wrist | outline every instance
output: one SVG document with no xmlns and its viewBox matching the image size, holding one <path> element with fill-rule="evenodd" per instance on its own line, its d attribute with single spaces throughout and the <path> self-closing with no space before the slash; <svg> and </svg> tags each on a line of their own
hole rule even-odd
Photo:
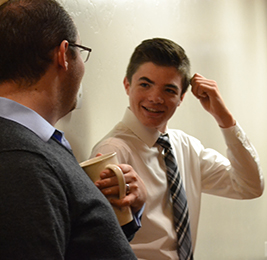
<svg viewBox="0 0 267 260">
<path fill-rule="evenodd" d="M 222 118 L 221 117 L 217 119 L 216 120 L 218 124 L 221 128 L 228 128 L 233 126 L 236 125 L 236 121 L 232 115 L 230 114 Z"/>
</svg>

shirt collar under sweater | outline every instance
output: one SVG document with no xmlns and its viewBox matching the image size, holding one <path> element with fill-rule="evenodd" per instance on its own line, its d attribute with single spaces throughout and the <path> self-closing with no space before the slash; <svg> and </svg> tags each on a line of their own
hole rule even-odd
<svg viewBox="0 0 267 260">
<path fill-rule="evenodd" d="M 6 98 L 0 97 L 0 117 L 11 120 L 20 124 L 24 126 L 32 131 L 40 137 L 43 141 L 47 142 L 52 136 L 56 128 L 54 127 L 49 123 L 42 117 L 37 113 L 31 109 L 20 104 L 12 100 Z M 67 141 L 64 137 L 64 132 L 57 130 L 61 132 L 64 139 L 63 143 L 66 147 L 70 149 L 70 146 Z M 66 144 L 64 143 L 66 140 Z"/>
</svg>

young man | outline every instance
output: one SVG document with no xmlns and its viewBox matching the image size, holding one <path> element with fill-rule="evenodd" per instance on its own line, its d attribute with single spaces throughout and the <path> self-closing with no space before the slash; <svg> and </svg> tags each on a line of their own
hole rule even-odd
<svg viewBox="0 0 267 260">
<path fill-rule="evenodd" d="M 130 164 L 139 174 L 147 188 L 148 196 L 142 219 L 142 227 L 131 243 L 132 248 L 139 259 L 153 260 L 174 259 L 193 259 L 192 248 L 195 247 L 200 209 L 201 192 L 237 199 L 250 199 L 260 196 L 263 191 L 263 178 L 260 170 L 259 159 L 255 150 L 241 128 L 225 105 L 215 81 L 207 79 L 198 74 L 194 75 L 190 82 L 190 63 L 183 49 L 171 40 L 157 38 L 143 41 L 135 50 L 130 60 L 124 82 L 125 89 L 128 96 L 130 105 L 120 123 L 94 147 L 92 154 L 116 151 L 120 162 Z M 216 120 L 225 138 L 228 149 L 228 159 L 212 149 L 204 148 L 198 140 L 177 129 L 168 129 L 168 121 L 182 102 L 188 87 L 191 82 L 192 92 L 202 105 Z M 104 195 L 111 191 L 115 192 L 116 182 L 112 178 L 104 179 L 96 183 Z M 170 167 L 167 161 L 171 149 L 176 161 L 175 178 L 168 184 Z M 159 137 L 169 139 L 172 149 L 163 148 L 161 142 L 157 141 Z M 180 185 L 179 190 L 174 197 L 172 189 L 176 180 Z M 180 212 L 177 205 L 183 205 L 184 211 Z M 188 204 L 190 221 L 189 225 L 187 206 L 185 196 Z M 180 194 L 184 194 L 184 189 L 187 193 L 181 199 Z M 186 240 L 186 250 L 182 242 Z M 109 187 L 111 182 L 115 187 Z M 130 185 L 130 190 L 135 188 Z M 178 222 L 180 217 L 183 222 Z M 191 229 L 191 238 L 190 242 L 190 227 Z"/>
<path fill-rule="evenodd" d="M 54 126 L 58 120 L 75 108 L 78 89 L 84 73 L 84 62 L 88 59 L 91 49 L 80 45 L 77 30 L 70 16 L 55 0 L 11 0 L 2 2 L 0 6 L 0 135 L 0 256 L 1 260 L 32 259 L 115 259 L 136 259 L 134 254 L 123 232 L 109 203 L 103 195 L 96 187 L 81 168 L 72 153 L 69 145 L 62 132 L 56 130 Z M 127 197 L 118 202 L 133 205 L 136 211 L 143 206 L 145 198 L 145 191 L 140 184 L 132 180 L 137 175 L 129 165 L 120 165 L 126 176 L 139 187 L 139 195 L 131 195 L 131 203 Z M 127 226 L 127 235 L 132 236 L 137 229 Z M 81 50 L 88 54 L 82 59 Z"/>
</svg>

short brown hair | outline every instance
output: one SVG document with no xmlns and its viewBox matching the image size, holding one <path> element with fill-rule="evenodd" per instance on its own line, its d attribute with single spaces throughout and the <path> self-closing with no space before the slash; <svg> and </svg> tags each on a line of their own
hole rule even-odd
<svg viewBox="0 0 267 260">
<path fill-rule="evenodd" d="M 63 40 L 75 43 L 77 39 L 78 32 L 71 17 L 57 1 L 53 0 L 10 0 L 0 6 L 0 83 L 11 80 L 20 83 L 32 84 L 40 79 L 44 74 L 52 61 L 51 52 L 54 48 L 60 45 Z"/>
</svg>

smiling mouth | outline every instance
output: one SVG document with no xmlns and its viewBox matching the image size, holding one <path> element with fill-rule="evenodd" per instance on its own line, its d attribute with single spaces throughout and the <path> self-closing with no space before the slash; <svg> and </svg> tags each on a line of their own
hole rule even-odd
<svg viewBox="0 0 267 260">
<path fill-rule="evenodd" d="M 144 109 L 149 112 L 156 113 L 163 113 L 163 111 L 157 110 L 152 108 L 148 108 L 143 106 Z"/>
</svg>

